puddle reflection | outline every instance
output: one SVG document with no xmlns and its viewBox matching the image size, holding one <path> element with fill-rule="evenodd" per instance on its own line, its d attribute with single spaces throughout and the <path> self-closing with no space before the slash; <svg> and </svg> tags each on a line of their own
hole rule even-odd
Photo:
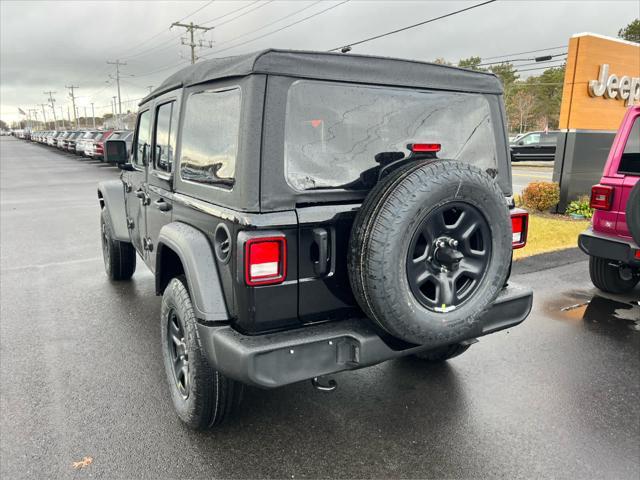
<svg viewBox="0 0 640 480">
<path fill-rule="evenodd" d="M 618 330 L 625 332 L 632 331 L 640 332 L 640 306 L 637 301 L 621 301 L 580 291 L 573 291 L 566 294 L 559 300 L 548 306 L 553 317 L 569 320 L 579 321 L 586 326 L 613 331 Z"/>
</svg>

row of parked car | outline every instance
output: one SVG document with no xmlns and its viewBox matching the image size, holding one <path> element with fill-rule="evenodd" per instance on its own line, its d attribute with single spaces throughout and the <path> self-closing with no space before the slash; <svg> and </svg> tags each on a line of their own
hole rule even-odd
<svg viewBox="0 0 640 480">
<path fill-rule="evenodd" d="M 129 130 L 67 130 L 65 131 L 41 131 L 29 132 L 28 135 L 20 137 L 39 143 L 48 145 L 71 153 L 104 161 L 104 142 L 108 139 L 124 140 L 129 148 L 132 140 L 133 132 Z"/>
</svg>

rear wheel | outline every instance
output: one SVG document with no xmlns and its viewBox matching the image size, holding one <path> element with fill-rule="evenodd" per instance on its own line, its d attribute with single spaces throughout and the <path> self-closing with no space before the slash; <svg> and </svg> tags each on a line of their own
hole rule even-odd
<svg viewBox="0 0 640 480">
<path fill-rule="evenodd" d="M 174 406 L 179 418 L 188 426 L 197 430 L 206 430 L 222 423 L 238 408 L 242 397 L 244 385 L 226 377 L 210 366 L 206 358 L 197 329 L 197 324 L 185 277 L 181 276 L 171 280 L 165 290 L 162 301 L 161 316 L 162 345 L 163 357 L 167 378 Z"/>
<path fill-rule="evenodd" d="M 103 257 L 106 275 L 114 281 L 129 280 L 135 272 L 136 266 L 136 254 L 135 249 L 131 243 L 115 240 L 108 211 L 104 207 L 101 212 L 101 238 Z"/>
<path fill-rule="evenodd" d="M 611 293 L 625 293 L 631 291 L 638 283 L 640 278 L 630 267 L 616 264 L 610 260 L 599 257 L 590 256 L 589 261 L 589 269 L 592 282 L 597 288 L 603 291 Z"/>
</svg>

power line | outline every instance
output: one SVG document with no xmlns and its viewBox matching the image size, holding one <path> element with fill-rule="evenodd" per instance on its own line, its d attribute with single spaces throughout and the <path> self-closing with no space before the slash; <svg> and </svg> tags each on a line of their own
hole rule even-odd
<svg viewBox="0 0 640 480">
<path fill-rule="evenodd" d="M 134 51 L 141 46 L 153 40 L 166 33 L 168 31 L 163 29 L 163 30 L 141 42 L 136 45 L 137 46 L 127 48 L 128 51 Z M 182 22 L 182 21 L 207 7 L 216 0 L 210 0 L 200 7 L 178 20 L 178 22 Z M 130 58 L 139 54 L 133 54 L 131 55 L 124 55 L 120 58 Z"/>
<path fill-rule="evenodd" d="M 541 52 L 546 51 L 553 50 L 561 48 L 566 48 L 566 45 L 562 45 L 560 46 L 552 47 L 533 50 L 513 53 L 502 55 L 490 57 L 485 57 L 481 59 L 484 60 L 489 60 L 506 57 L 517 55 L 521 55 L 525 54 Z"/>
<path fill-rule="evenodd" d="M 216 17 L 212 19 L 202 22 L 201 21 L 202 25 L 206 25 L 226 17 L 241 10 L 249 8 L 256 4 L 260 2 L 260 0 L 256 0 L 251 3 L 227 13 L 221 16 Z M 274 0 L 269 0 L 271 1 L 266 2 L 254 9 L 249 10 L 235 17 L 216 26 L 219 26 L 241 17 L 269 3 Z"/>
<path fill-rule="evenodd" d="M 546 60 L 535 62 L 520 64 L 513 67 L 520 68 L 526 66 L 536 65 L 543 64 L 551 62 L 565 61 L 567 59 L 565 58 L 563 59 L 556 59 Z"/>
<path fill-rule="evenodd" d="M 523 72 L 539 70 L 544 69 L 548 69 L 561 67 L 565 65 L 564 62 L 556 65 L 548 65 L 541 67 L 527 69 L 517 70 L 515 71 L 519 73 L 522 72 Z"/>
<path fill-rule="evenodd" d="M 338 7 L 350 1 L 351 0 L 344 0 L 337 4 L 320 11 L 296 21 L 275 30 L 254 38 L 238 44 L 230 46 L 226 48 L 221 50 L 217 50 L 209 55 L 203 55 L 203 59 L 229 50 L 235 48 L 239 47 L 274 34 L 298 24 L 322 14 L 328 11 Z"/>
<path fill-rule="evenodd" d="M 534 58 L 507 59 L 499 61 L 493 62 L 481 63 L 475 66 L 479 67 L 482 66 L 498 65 L 507 63 L 511 63 L 523 61 L 536 61 L 537 63 L 545 61 L 549 61 L 553 58 L 567 55 L 567 52 L 562 52 L 562 53 Z"/>
<path fill-rule="evenodd" d="M 329 52 L 340 50 L 346 47 L 352 47 L 358 45 L 394 34 L 443 19 L 495 2 L 497 0 L 487 0 L 487 1 L 464 8 L 414 24 L 391 31 L 371 37 L 355 42 L 347 43 L 329 50 Z"/>
<path fill-rule="evenodd" d="M 319 0 L 305 7 L 269 23 L 258 28 L 237 36 L 233 38 L 217 44 L 217 46 L 225 45 L 234 41 L 238 39 L 264 29 L 270 26 L 280 22 L 298 14 L 299 13 L 315 6 L 323 0 Z"/>
<path fill-rule="evenodd" d="M 175 36 L 156 45 L 146 49 L 134 54 L 122 57 L 123 58 L 129 59 L 140 56 L 145 55 L 151 52 L 161 49 L 165 49 L 172 45 L 175 40 L 181 37 L 181 33 L 180 35 Z M 252 6 L 261 0 L 256 0 L 249 4 L 234 10 L 225 14 L 212 19 L 201 23 L 201 25 L 206 25 L 215 21 L 226 17 L 234 13 Z M 252 11 L 244 12 L 244 13 L 233 18 L 232 20 L 239 18 L 246 14 L 250 13 Z M 214 25 L 214 28 L 218 26 L 220 25 Z"/>
</svg>

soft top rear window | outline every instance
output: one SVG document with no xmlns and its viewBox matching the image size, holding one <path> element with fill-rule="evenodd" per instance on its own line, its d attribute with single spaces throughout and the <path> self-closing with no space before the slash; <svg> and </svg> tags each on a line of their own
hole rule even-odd
<svg viewBox="0 0 640 480">
<path fill-rule="evenodd" d="M 285 133 L 285 173 L 289 184 L 296 190 L 329 189 L 363 189 L 367 187 L 360 179 L 362 173 L 378 166 L 375 155 L 385 152 L 402 152 L 405 156 L 409 155 L 407 143 L 438 143 L 442 146 L 437 158 L 456 160 L 471 163 L 483 169 L 496 168 L 497 164 L 494 130 L 489 103 L 484 95 L 358 85 L 306 80 L 300 80 L 291 84 L 287 99 Z"/>
</svg>

